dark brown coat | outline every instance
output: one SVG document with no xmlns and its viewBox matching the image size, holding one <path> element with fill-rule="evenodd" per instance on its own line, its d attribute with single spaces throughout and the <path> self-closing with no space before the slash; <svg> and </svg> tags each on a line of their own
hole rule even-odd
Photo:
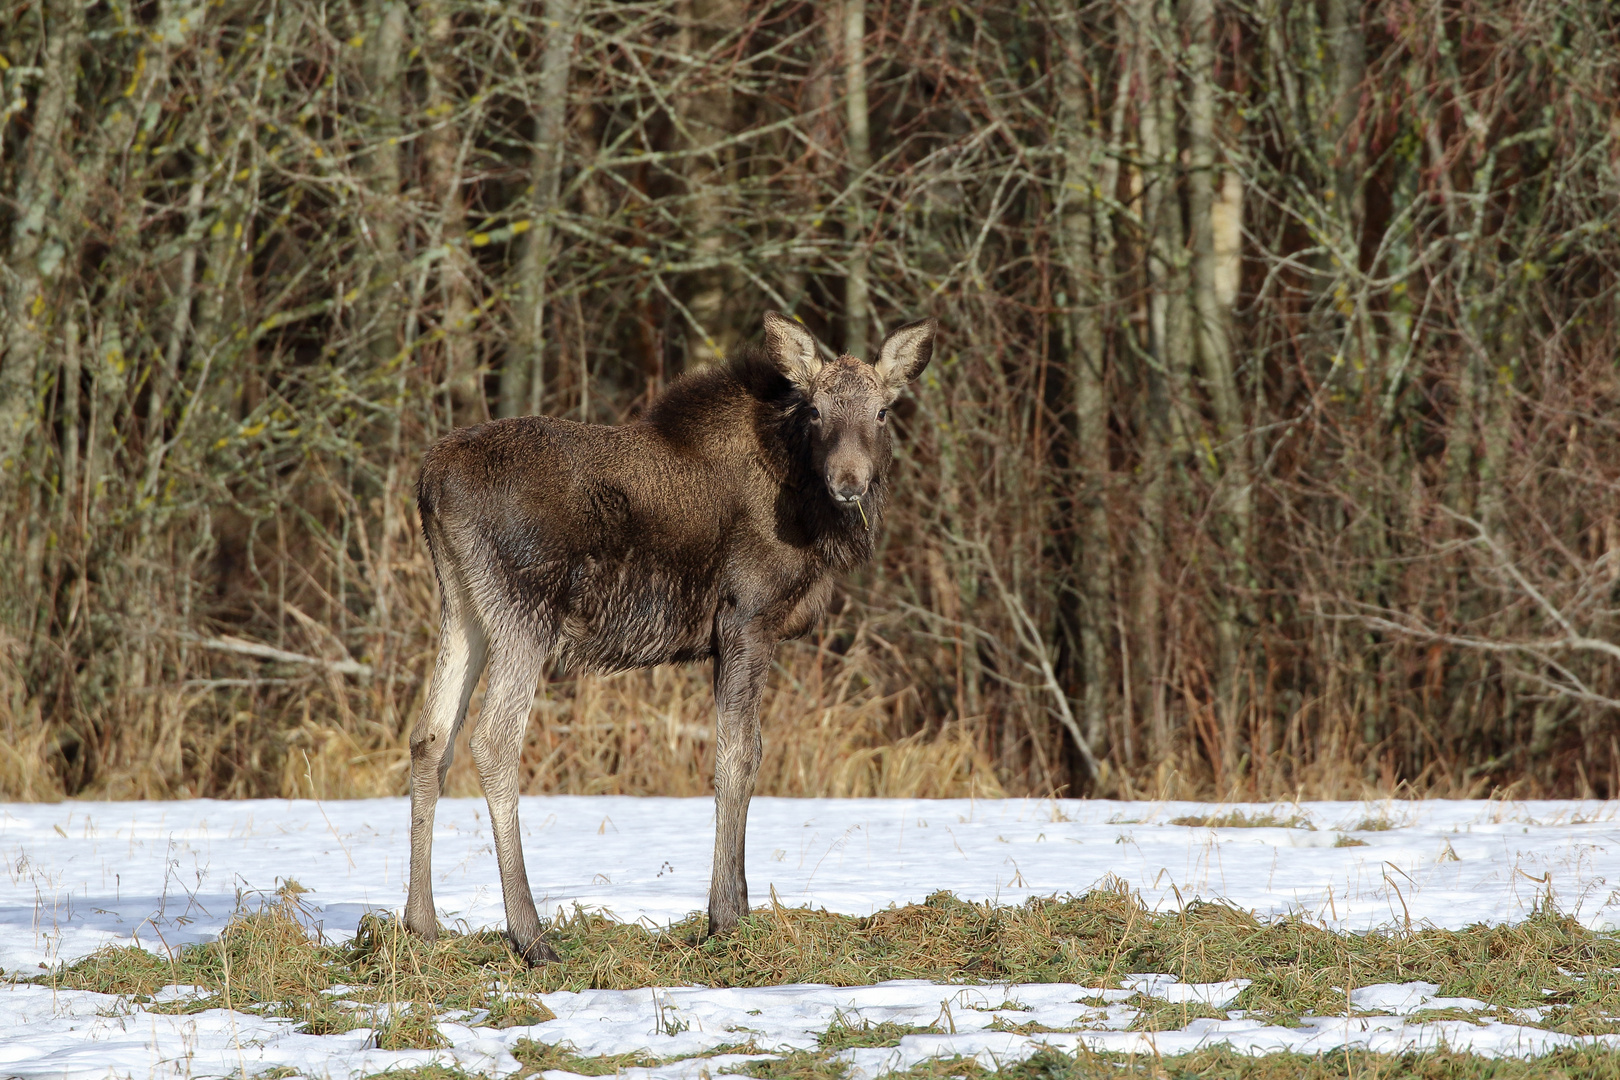
<svg viewBox="0 0 1620 1080">
<path fill-rule="evenodd" d="M 759 761 L 758 706 L 774 643 L 806 633 L 824 611 L 837 575 L 869 559 L 886 500 L 891 448 L 886 408 L 932 356 L 933 320 L 903 326 L 886 340 L 874 365 L 848 356 L 823 365 L 808 333 L 796 322 L 768 313 L 765 345 L 747 348 L 724 366 L 684 378 L 670 388 L 639 423 L 613 428 L 539 416 L 510 419 L 454 431 L 424 456 L 418 490 L 421 521 L 439 580 L 442 603 L 441 644 L 429 700 L 412 735 L 412 870 L 406 925 L 429 938 L 438 932 L 428 873 L 433 809 L 473 685 L 487 663 L 491 679 L 472 747 L 489 802 L 511 936 L 530 961 L 550 958 L 530 893 L 516 827 L 516 765 L 535 686 L 547 663 L 601 672 L 713 658 L 718 711 L 716 856 L 710 898 L 710 932 L 728 931 L 747 910 L 742 843 L 748 802 Z"/>
</svg>

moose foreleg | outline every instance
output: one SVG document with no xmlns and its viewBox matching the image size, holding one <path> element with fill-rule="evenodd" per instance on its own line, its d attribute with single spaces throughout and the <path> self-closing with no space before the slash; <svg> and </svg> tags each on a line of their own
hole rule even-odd
<svg viewBox="0 0 1620 1080">
<path fill-rule="evenodd" d="M 762 755 L 759 708 L 774 645 L 755 623 L 719 630 L 714 667 L 714 688 L 717 706 L 717 732 L 715 765 L 716 829 L 709 907 L 709 935 L 729 934 L 749 909 L 745 868 L 745 837 L 747 813 Z"/>
<path fill-rule="evenodd" d="M 453 597 L 448 599 L 441 622 L 440 646 L 426 704 L 411 733 L 411 841 L 410 880 L 404 920 L 407 928 L 428 940 L 436 940 L 438 928 L 431 887 L 431 849 L 436 806 L 452 756 L 454 739 L 467 713 L 469 700 L 486 661 L 486 638 L 474 620 L 464 617 Z"/>
</svg>

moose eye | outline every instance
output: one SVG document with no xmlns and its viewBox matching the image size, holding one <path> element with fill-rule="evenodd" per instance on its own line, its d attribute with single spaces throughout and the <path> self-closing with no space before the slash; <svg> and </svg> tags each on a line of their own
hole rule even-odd
<svg viewBox="0 0 1620 1080">
<path fill-rule="evenodd" d="M 885 406 L 885 408 L 880 408 L 877 413 L 877 418 L 879 422 L 883 422 L 886 418 L 888 410 Z"/>
<path fill-rule="evenodd" d="M 819 419 L 821 415 L 818 408 L 811 406 L 809 410 L 809 414 L 812 419 Z"/>
</svg>

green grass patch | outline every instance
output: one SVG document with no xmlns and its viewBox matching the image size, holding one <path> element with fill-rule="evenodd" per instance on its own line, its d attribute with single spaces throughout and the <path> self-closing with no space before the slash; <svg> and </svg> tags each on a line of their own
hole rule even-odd
<svg viewBox="0 0 1620 1080">
<path fill-rule="evenodd" d="M 988 1026 L 988 1030 L 1024 1035 L 1031 1035 L 1063 1032 L 1076 1030 L 1080 1028 L 1056 1028 L 1033 1022 L 1016 1022 L 1005 1017 L 997 1016 Z"/>
<path fill-rule="evenodd" d="M 1620 1014 L 1620 939 L 1545 910 L 1516 925 L 1338 935 L 1301 916 L 1265 920 L 1226 905 L 1196 901 L 1177 913 L 1153 913 L 1122 885 L 1066 899 L 1034 899 L 1016 907 L 968 903 L 947 894 L 864 918 L 776 907 L 756 911 L 728 938 L 698 942 L 704 919 L 696 914 L 663 933 L 580 910 L 554 921 L 547 936 L 564 959 L 531 971 L 515 958 L 497 932 L 442 936 L 436 943 L 422 942 L 389 916 L 366 916 L 352 942 L 334 943 L 311 939 L 303 897 L 282 895 L 238 916 L 217 941 L 185 947 L 167 958 L 133 947 L 109 948 L 33 981 L 138 998 L 171 983 L 196 984 L 208 995 L 159 1006 L 169 1012 L 228 1007 L 299 1019 L 313 1033 L 376 1026 L 366 1006 L 401 1002 L 422 1011 L 487 1010 L 493 1024 L 532 1023 L 551 1018 L 536 995 L 549 991 L 693 985 L 749 987 L 804 982 L 851 986 L 907 977 L 951 983 L 1068 981 L 1091 987 L 1117 987 L 1125 974 L 1169 973 L 1189 982 L 1251 979 L 1233 1006 L 1280 1025 L 1344 1010 L 1347 988 L 1420 980 L 1437 983 L 1442 995 L 1474 997 L 1504 1010 L 1559 1005 L 1539 1026 L 1592 1033 Z"/>
<path fill-rule="evenodd" d="M 1316 1056 L 1284 1052 L 1254 1057 L 1238 1054 L 1225 1047 L 1214 1047 L 1184 1055 L 1166 1056 L 1081 1053 L 1074 1056 L 1045 1050 L 1020 1063 L 1004 1063 L 994 1074 L 969 1058 L 941 1058 L 925 1062 L 908 1072 L 894 1074 L 893 1080 L 1065 1080 L 1328 1080 L 1369 1080 L 1374 1077 L 1416 1080 L 1620 1080 L 1620 1053 L 1605 1049 L 1568 1049 L 1535 1059 L 1491 1058 L 1448 1050 L 1391 1054 L 1339 1050 Z M 780 1074 L 769 1080 L 823 1080 L 819 1077 Z"/>
<path fill-rule="evenodd" d="M 1549 1010 L 1533 1025 L 1572 1035 L 1602 1035 L 1620 1033 L 1620 1016 L 1605 1005 L 1594 1005 L 1589 1002 L 1572 1005 L 1558 1005 Z"/>
<path fill-rule="evenodd" d="M 1175 1003 L 1143 995 L 1131 1004 L 1140 1011 L 1127 1030 L 1153 1032 L 1182 1030 L 1195 1019 L 1207 1018 L 1221 1020 L 1229 1019 L 1226 1011 L 1201 1002 L 1183 1002 Z"/>
<path fill-rule="evenodd" d="M 1478 1025 L 1486 1024 L 1493 1018 L 1490 1013 L 1454 1007 L 1419 1009 L 1405 1015 L 1406 1022 L 1413 1024 L 1422 1024 L 1460 1021 Z"/>
<path fill-rule="evenodd" d="M 889 1022 L 873 1024 L 864 1021 L 858 1026 L 851 1024 L 844 1015 L 838 1014 L 827 1030 L 818 1039 L 819 1049 L 825 1053 L 834 1053 L 853 1048 L 878 1048 L 898 1046 L 901 1039 L 908 1035 L 921 1034 L 938 1034 L 942 1030 L 938 1025 L 918 1026 Z"/>
<path fill-rule="evenodd" d="M 568 1044 L 555 1045 L 528 1039 L 520 1039 L 511 1051 L 527 1073 L 558 1069 L 588 1076 L 614 1075 L 629 1067 L 654 1067 L 661 1063 L 658 1058 L 646 1053 L 635 1053 L 586 1057 L 578 1056 Z"/>
<path fill-rule="evenodd" d="M 722 1074 L 745 1074 L 758 1080 L 844 1080 L 850 1070 L 850 1064 L 846 1061 L 837 1060 L 824 1051 L 795 1051 L 773 1059 L 744 1063 L 734 1067 L 722 1070 Z"/>
<path fill-rule="evenodd" d="M 391 1069 L 366 1076 L 362 1080 L 485 1080 L 485 1078 L 468 1072 L 456 1066 L 435 1063 L 403 1069 Z M 275 1074 L 287 1078 L 305 1075 L 295 1070 L 278 1070 L 268 1073 L 254 1074 L 254 1080 Z"/>
</svg>

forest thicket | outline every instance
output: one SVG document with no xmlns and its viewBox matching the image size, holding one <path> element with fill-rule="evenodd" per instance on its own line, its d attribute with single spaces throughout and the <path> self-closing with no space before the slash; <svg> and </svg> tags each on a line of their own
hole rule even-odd
<svg viewBox="0 0 1620 1080">
<path fill-rule="evenodd" d="M 944 326 L 935 362 L 898 414 L 897 497 L 877 563 L 848 585 L 822 631 L 780 651 L 766 710 L 766 793 L 1081 793 L 1275 798 L 1380 792 L 1620 794 L 1620 10 L 1605 0 L 1134 0 L 956 3 L 942 0 L 0 0 L 0 796 L 397 795 L 434 645 L 437 603 L 410 496 L 421 451 L 451 426 L 535 411 L 605 423 L 630 421 L 663 386 L 749 339 L 770 307 L 798 314 L 830 347 L 867 354 L 886 326 L 932 313 Z M 528 790 L 703 792 L 711 740 L 706 667 L 552 681 L 536 702 L 525 762 Z"/>
</svg>

